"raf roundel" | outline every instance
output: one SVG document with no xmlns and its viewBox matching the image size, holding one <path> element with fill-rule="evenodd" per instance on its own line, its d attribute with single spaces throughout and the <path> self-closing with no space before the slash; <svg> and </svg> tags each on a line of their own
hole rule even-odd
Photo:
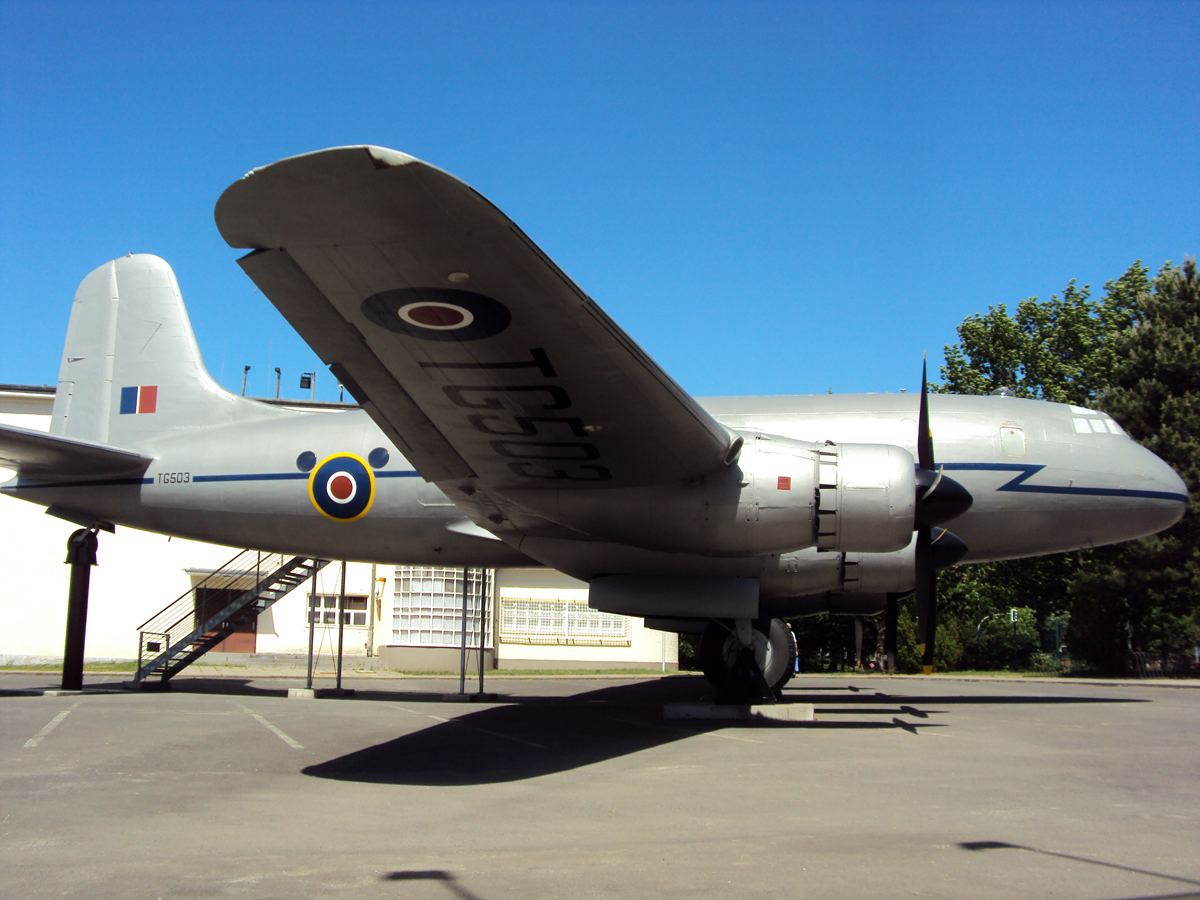
<svg viewBox="0 0 1200 900">
<path fill-rule="evenodd" d="M 366 462 L 354 454 L 337 454 L 326 458 L 313 468 L 309 476 L 308 488 L 311 501 L 322 514 L 337 521 L 349 522 L 360 518 L 368 512 L 372 505 L 375 488 L 374 476 Z"/>
<path fill-rule="evenodd" d="M 512 317 L 508 308 L 493 298 L 474 292 L 458 289 L 432 288 L 411 288 L 384 291 L 373 295 L 362 302 L 361 310 L 368 320 L 395 333 L 429 341 L 472 341 L 497 335 L 509 326 Z"/>
</svg>

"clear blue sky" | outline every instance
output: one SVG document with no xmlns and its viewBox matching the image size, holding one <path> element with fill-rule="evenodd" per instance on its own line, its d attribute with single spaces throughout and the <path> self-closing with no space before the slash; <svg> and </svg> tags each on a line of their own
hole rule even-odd
<svg viewBox="0 0 1200 900">
<path fill-rule="evenodd" d="M 696 395 L 915 389 L 923 350 L 937 363 L 961 319 L 992 304 L 1059 292 L 1071 277 L 1098 286 L 1141 257 L 1152 269 L 1200 249 L 1196 175 L 1200 156 L 1200 3 L 674 3 L 568 2 L 290 3 L 44 3 L 0 1 L 0 317 L 4 330 L 0 382 L 54 383 L 73 290 L 91 269 L 128 251 L 158 253 L 175 267 L 208 368 L 227 386 L 238 390 L 243 365 L 252 365 L 250 394 L 273 391 L 272 366 L 283 367 L 285 395 L 300 396 L 298 376 L 319 362 L 236 265 L 211 220 L 217 195 L 248 170 L 289 155 L 340 144 L 376 143 L 414 154 L 465 179 L 508 214 L 690 391 Z M 318 396 L 334 397 L 333 378 L 325 372 Z"/>
</svg>

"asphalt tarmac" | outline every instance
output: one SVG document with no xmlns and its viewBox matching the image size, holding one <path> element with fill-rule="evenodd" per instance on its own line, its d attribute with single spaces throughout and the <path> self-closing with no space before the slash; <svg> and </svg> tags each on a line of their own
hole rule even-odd
<svg viewBox="0 0 1200 900">
<path fill-rule="evenodd" d="M 663 703 L 696 699 L 709 691 L 699 677 L 606 679 L 502 678 L 487 685 L 500 699 L 486 704 L 444 702 L 457 682 L 422 679 L 351 679 L 354 699 L 287 700 L 287 679 L 180 678 L 174 692 L 30 696 L 16 690 L 54 684 L 52 675 L 0 675 L 0 897 L 173 898 L 555 898 L 699 897 L 1200 898 L 1200 690 L 1164 686 L 870 677 L 801 678 L 787 690 L 789 700 L 815 703 L 817 722 L 784 724 L 665 722 Z M 116 680 L 89 676 L 89 688 Z"/>
</svg>

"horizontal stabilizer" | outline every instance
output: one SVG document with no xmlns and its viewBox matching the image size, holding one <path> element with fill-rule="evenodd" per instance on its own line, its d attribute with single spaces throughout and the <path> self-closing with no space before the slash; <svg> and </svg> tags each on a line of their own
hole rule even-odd
<svg viewBox="0 0 1200 900">
<path fill-rule="evenodd" d="M 16 470 L 21 477 L 45 481 L 58 481 L 82 478 L 106 478 L 141 474 L 153 459 L 136 453 L 94 443 L 67 438 L 7 425 L 0 425 L 0 466 Z"/>
</svg>

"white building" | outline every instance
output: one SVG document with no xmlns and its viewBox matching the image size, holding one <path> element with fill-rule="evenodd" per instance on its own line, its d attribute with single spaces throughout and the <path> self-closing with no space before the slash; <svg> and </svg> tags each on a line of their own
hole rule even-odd
<svg viewBox="0 0 1200 900">
<path fill-rule="evenodd" d="M 480 602 L 485 599 L 484 655 L 486 668 L 562 669 L 677 668 L 677 636 L 646 629 L 641 620 L 592 611 L 587 605 L 587 586 L 550 569 L 510 569 L 473 572 L 468 593 L 468 656 L 473 672 L 478 663 Z M 461 651 L 462 570 L 381 566 L 352 562 L 347 565 L 343 651 L 357 668 L 368 664 L 408 671 L 458 671 Z M 92 569 L 85 657 L 90 661 L 136 659 L 141 625 L 231 559 L 241 549 L 178 539 L 118 526 L 116 534 L 101 533 L 96 567 Z M 47 515 L 42 507 L 6 496 L 0 500 L 0 666 L 62 661 L 70 567 L 64 564 L 67 538 L 78 526 Z M 255 626 L 232 635 L 208 654 L 211 660 L 235 658 L 263 663 L 300 660 L 308 653 L 309 629 L 304 610 L 311 580 L 259 615 Z M 341 565 L 335 561 L 316 574 L 316 623 L 312 637 L 319 670 L 327 670 L 336 652 Z M 0 385 L 0 423 L 47 431 L 54 389 Z M 301 408 L 330 409 L 330 404 L 294 403 Z M 13 473 L 0 468 L 0 482 Z"/>
</svg>

